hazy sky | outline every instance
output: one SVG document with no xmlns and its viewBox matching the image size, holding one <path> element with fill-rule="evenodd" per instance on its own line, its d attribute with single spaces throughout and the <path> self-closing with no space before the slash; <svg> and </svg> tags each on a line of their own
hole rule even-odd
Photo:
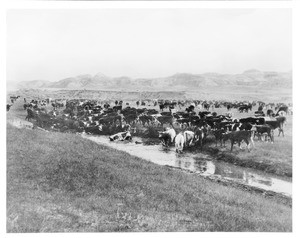
<svg viewBox="0 0 300 238">
<path fill-rule="evenodd" d="M 86 9 L 56 10 L 11 10 L 7 12 L 7 79 L 16 81 L 37 79 L 54 81 L 81 74 L 95 74 L 99 72 L 109 76 L 151 77 L 168 76 L 178 72 L 195 73 L 213 72 L 224 73 L 240 73 L 245 70 L 254 68 L 266 71 L 288 71 L 292 69 L 292 13 L 290 9 L 113 9 L 91 10 Z"/>
</svg>

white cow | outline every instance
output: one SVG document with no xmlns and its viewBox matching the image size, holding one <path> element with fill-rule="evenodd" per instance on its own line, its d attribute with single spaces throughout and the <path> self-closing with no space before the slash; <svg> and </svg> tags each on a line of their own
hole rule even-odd
<svg viewBox="0 0 300 238">
<path fill-rule="evenodd" d="M 162 132 L 159 132 L 159 138 L 162 142 L 163 145 L 169 147 L 167 146 L 170 146 L 168 145 L 173 143 L 176 136 L 176 133 L 174 129 L 172 128 L 166 128 L 166 130 Z"/>
<path fill-rule="evenodd" d="M 175 139 L 175 143 L 176 153 L 182 153 L 183 151 L 184 146 L 185 142 L 185 140 L 184 136 L 182 132 L 180 132 L 180 133 L 176 135 Z"/>
<path fill-rule="evenodd" d="M 119 141 L 130 140 L 131 142 L 132 138 L 130 131 L 126 131 L 124 132 L 120 132 L 109 137 L 110 141 Z"/>
</svg>

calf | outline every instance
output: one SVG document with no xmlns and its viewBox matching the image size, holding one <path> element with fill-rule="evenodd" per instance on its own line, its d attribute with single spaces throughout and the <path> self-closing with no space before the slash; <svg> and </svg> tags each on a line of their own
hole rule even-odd
<svg viewBox="0 0 300 238">
<path fill-rule="evenodd" d="M 224 133 L 223 136 L 223 142 L 227 140 L 228 138 L 231 142 L 231 151 L 232 153 L 233 146 L 236 141 L 241 149 L 241 142 L 243 141 L 247 144 L 247 148 L 250 153 L 250 141 L 252 144 L 254 149 L 254 140 L 253 142 L 254 131 L 232 131 L 234 132 Z"/>
<path fill-rule="evenodd" d="M 253 126 L 253 131 L 254 129 L 255 133 L 258 137 L 258 138 L 262 140 L 262 135 L 266 134 L 270 139 L 272 143 L 274 142 L 274 138 L 273 133 L 274 135 L 272 128 L 268 125 L 257 125 Z"/>
</svg>

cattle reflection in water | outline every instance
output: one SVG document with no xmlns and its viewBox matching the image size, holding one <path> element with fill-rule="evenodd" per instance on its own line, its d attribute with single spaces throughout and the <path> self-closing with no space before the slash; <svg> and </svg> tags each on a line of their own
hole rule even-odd
<svg viewBox="0 0 300 238">
<path fill-rule="evenodd" d="M 262 184 L 268 186 L 272 186 L 272 179 L 267 177 L 261 176 L 256 174 L 250 173 L 246 171 L 243 171 L 244 176 L 243 178 L 246 183 L 250 185 L 256 184 L 257 183 Z"/>
<path fill-rule="evenodd" d="M 203 175 L 211 175 L 215 174 L 216 167 L 214 163 L 212 161 L 204 160 L 195 160 L 195 158 L 191 158 L 181 157 L 179 154 L 175 160 L 175 167 L 176 167 L 194 172 L 199 173 L 200 173 Z"/>
</svg>

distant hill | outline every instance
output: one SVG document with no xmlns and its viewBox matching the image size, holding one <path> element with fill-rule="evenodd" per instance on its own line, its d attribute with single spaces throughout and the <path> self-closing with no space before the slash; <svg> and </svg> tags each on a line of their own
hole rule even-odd
<svg viewBox="0 0 300 238">
<path fill-rule="evenodd" d="M 113 78 L 100 73 L 93 76 L 88 74 L 71 77 L 54 82 L 38 80 L 30 81 L 24 81 L 12 86 L 16 89 L 58 89 L 75 90 L 79 89 L 106 90 L 113 90 L 128 91 L 133 90 L 156 91 L 160 90 L 173 91 L 193 90 L 209 88 L 230 87 L 236 86 L 256 88 L 260 89 L 263 88 L 269 89 L 278 88 L 292 89 L 292 72 L 264 72 L 252 69 L 239 74 L 228 74 L 208 73 L 200 74 L 178 73 L 168 77 L 158 78 L 141 78 L 133 79 L 125 76 Z M 8 88 L 11 88 L 8 81 Z"/>
</svg>

